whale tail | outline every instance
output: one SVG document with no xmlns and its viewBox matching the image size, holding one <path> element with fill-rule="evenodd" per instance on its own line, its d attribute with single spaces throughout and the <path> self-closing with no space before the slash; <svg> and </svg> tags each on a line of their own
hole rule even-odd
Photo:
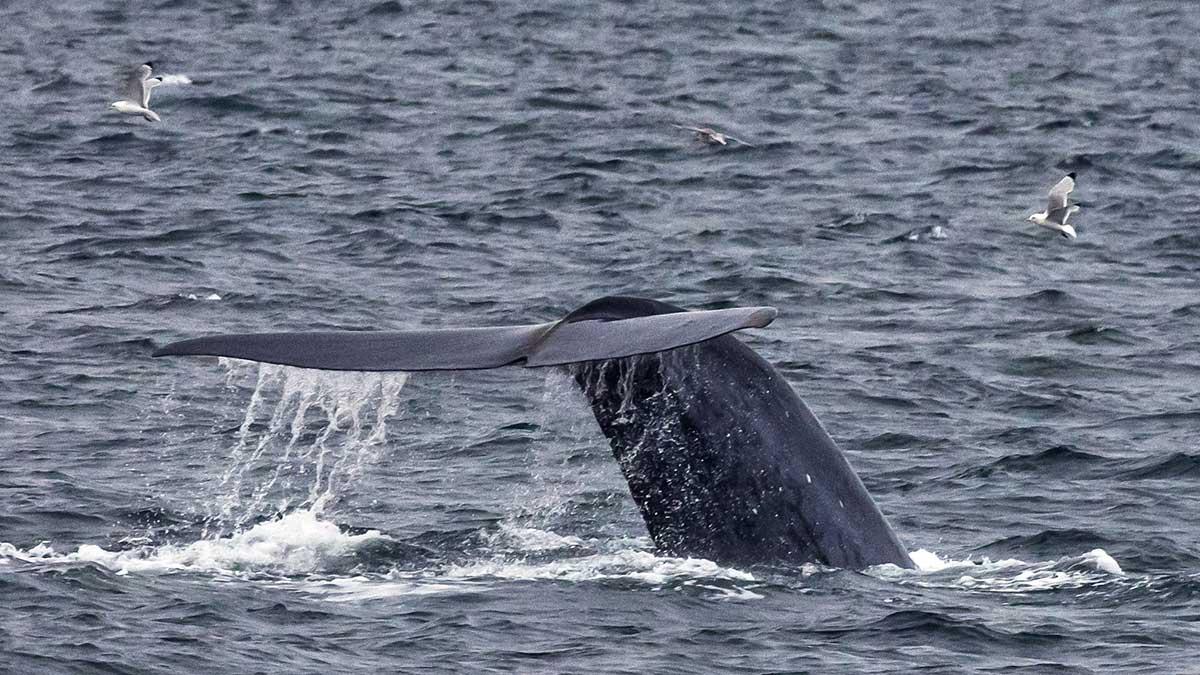
<svg viewBox="0 0 1200 675">
<path fill-rule="evenodd" d="M 603 314 L 604 307 L 626 304 L 636 299 L 615 297 L 592 302 L 557 322 L 512 326 L 394 331 L 341 331 L 218 335 L 180 341 L 158 348 L 153 356 L 201 355 L 218 356 L 307 368 L 346 371 L 421 371 L 486 369 L 514 365 L 541 367 L 618 358 L 664 351 L 708 340 L 737 330 L 766 327 L 778 313 L 771 306 L 700 311 L 681 311 L 650 316 L 624 317 Z"/>
<path fill-rule="evenodd" d="M 161 347 L 154 355 L 210 355 L 329 370 L 400 371 L 484 369 L 512 365 L 530 367 L 565 366 L 584 393 L 622 471 L 657 549 L 673 554 L 734 562 L 814 562 L 854 569 L 885 563 L 913 567 L 910 557 L 838 447 L 780 372 L 729 333 L 770 324 L 778 312 L 769 307 L 690 311 L 651 300 L 613 296 L 589 303 L 556 322 L 503 327 L 420 330 L 226 335 L 186 340 Z"/>
</svg>

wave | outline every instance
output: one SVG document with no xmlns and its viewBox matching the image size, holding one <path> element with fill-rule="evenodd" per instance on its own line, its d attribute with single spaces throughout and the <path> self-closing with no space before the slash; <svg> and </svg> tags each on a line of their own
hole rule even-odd
<svg viewBox="0 0 1200 675">
<path fill-rule="evenodd" d="M 602 103 L 583 100 L 574 100 L 556 96 L 543 95 L 526 98 L 523 103 L 531 108 L 540 110 L 586 112 L 604 112 L 610 108 Z"/>
<path fill-rule="evenodd" d="M 958 478 L 978 478 L 987 477 L 997 472 L 1014 473 L 1030 473 L 1043 474 L 1052 470 L 1056 475 L 1075 476 L 1106 461 L 1105 457 L 1081 451 L 1069 445 L 1058 445 L 1037 453 L 1008 455 L 983 466 L 968 467 L 953 475 Z"/>
<path fill-rule="evenodd" d="M 976 548 L 976 552 L 1008 552 L 1016 550 L 1050 554 L 1078 546 L 1096 546 L 1111 545 L 1115 543 L 1110 539 L 1093 531 L 1069 528 L 1044 530 L 1031 535 L 1016 535 L 1003 538 Z"/>
<path fill-rule="evenodd" d="M 922 610 L 901 610 L 874 621 L 851 628 L 837 628 L 818 631 L 823 634 L 849 635 L 856 634 L 876 635 L 887 634 L 891 640 L 908 636 L 926 643 L 931 639 L 944 640 L 954 643 L 972 644 L 1017 641 L 1028 648 L 1031 638 L 1036 637 L 1043 641 L 1049 641 L 1050 637 L 1025 631 L 1010 633 L 990 627 L 982 620 L 957 618 L 947 613 Z"/>
<path fill-rule="evenodd" d="M 1092 323 L 1069 330 L 1066 334 L 1066 339 L 1074 343 L 1084 345 L 1133 345 L 1141 341 L 1137 337 L 1117 328 Z"/>
<path fill-rule="evenodd" d="M 1066 305 L 1078 304 L 1078 300 L 1071 293 L 1057 289 L 1045 289 L 1023 295 L 1004 298 L 1007 300 L 1014 300 L 1037 307 L 1056 308 Z"/>
<path fill-rule="evenodd" d="M 1115 477 L 1124 480 L 1144 480 L 1190 478 L 1200 477 L 1200 454 L 1192 454 L 1181 452 L 1175 452 L 1161 458 L 1155 458 L 1138 466 L 1117 473 Z"/>
</svg>

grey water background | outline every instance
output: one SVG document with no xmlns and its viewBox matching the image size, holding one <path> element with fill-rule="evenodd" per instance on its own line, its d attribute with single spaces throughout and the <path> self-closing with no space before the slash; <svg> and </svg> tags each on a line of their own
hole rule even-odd
<svg viewBox="0 0 1200 675">
<path fill-rule="evenodd" d="M 1198 248 L 1200 9 L 1183 2 L 915 2 L 637 3 L 160 3 L 3 4 L 0 68 L 7 90 L 0 142 L 0 672 L 914 672 L 1192 672 L 1200 633 L 1200 448 Z M 201 360 L 151 360 L 154 344 L 210 332 L 494 325 L 547 321 L 603 294 L 641 294 L 693 308 L 772 304 L 780 318 L 743 338 L 779 368 L 829 428 L 909 549 L 930 552 L 921 571 L 740 568 L 655 556 L 605 444 L 581 402 L 555 374 L 515 369 L 473 373 L 338 377 Z M 161 125 L 109 112 L 116 69 L 145 61 L 194 81 L 155 90 Z M 1078 241 L 1065 241 L 1023 222 L 1063 173 L 1078 171 Z M 714 125 L 756 146 L 705 147 L 670 123 Z M 945 239 L 901 236 L 940 223 Z"/>
</svg>

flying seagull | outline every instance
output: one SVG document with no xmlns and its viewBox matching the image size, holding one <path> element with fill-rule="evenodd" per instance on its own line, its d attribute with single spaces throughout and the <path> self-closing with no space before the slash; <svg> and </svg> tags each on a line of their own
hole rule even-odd
<svg viewBox="0 0 1200 675">
<path fill-rule="evenodd" d="M 677 124 L 672 124 L 674 127 L 694 132 L 698 139 L 706 143 L 716 145 L 727 145 L 729 140 L 748 147 L 754 147 L 753 145 L 744 141 L 707 127 L 696 127 Z"/>
<path fill-rule="evenodd" d="M 164 82 L 162 77 L 151 77 L 153 64 L 148 62 L 137 67 L 122 83 L 122 91 L 125 98 L 110 104 L 110 108 L 119 112 L 133 114 L 139 114 L 149 121 L 157 122 L 161 121 L 159 115 L 148 108 L 151 90 Z"/>
<path fill-rule="evenodd" d="M 1069 216 L 1079 210 L 1079 205 L 1068 204 L 1068 196 L 1075 186 L 1075 173 L 1071 172 L 1057 183 L 1049 193 L 1048 205 L 1046 211 L 1030 215 L 1028 221 L 1043 227 L 1057 231 L 1064 237 L 1069 239 L 1076 238 L 1076 233 L 1073 227 L 1066 222 Z"/>
</svg>

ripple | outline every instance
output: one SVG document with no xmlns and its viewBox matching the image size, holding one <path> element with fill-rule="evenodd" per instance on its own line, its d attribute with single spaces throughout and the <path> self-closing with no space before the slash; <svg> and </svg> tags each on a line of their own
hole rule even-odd
<svg viewBox="0 0 1200 675">
<path fill-rule="evenodd" d="M 1200 477 L 1200 454 L 1191 454 L 1180 452 L 1174 452 L 1165 457 L 1143 462 L 1137 466 L 1117 473 L 1117 477 L 1127 480 L 1166 480 L 1182 478 L 1195 478 Z"/>
<path fill-rule="evenodd" d="M 1084 452 L 1070 446 L 1063 445 L 1052 447 L 1037 453 L 1008 455 L 983 466 L 965 468 L 954 475 L 961 478 L 985 478 L 997 473 L 1030 473 L 1041 476 L 1050 473 L 1057 476 L 1077 478 L 1087 475 L 1091 472 L 1103 469 L 1108 460 L 1100 455 Z"/>
<path fill-rule="evenodd" d="M 974 549 L 978 553 L 1013 553 L 1021 555 L 1052 558 L 1063 555 L 1065 551 L 1109 547 L 1115 542 L 1092 531 L 1079 529 L 1062 529 L 1060 530 L 1044 530 L 1032 535 L 1016 535 L 997 540 Z"/>
</svg>

